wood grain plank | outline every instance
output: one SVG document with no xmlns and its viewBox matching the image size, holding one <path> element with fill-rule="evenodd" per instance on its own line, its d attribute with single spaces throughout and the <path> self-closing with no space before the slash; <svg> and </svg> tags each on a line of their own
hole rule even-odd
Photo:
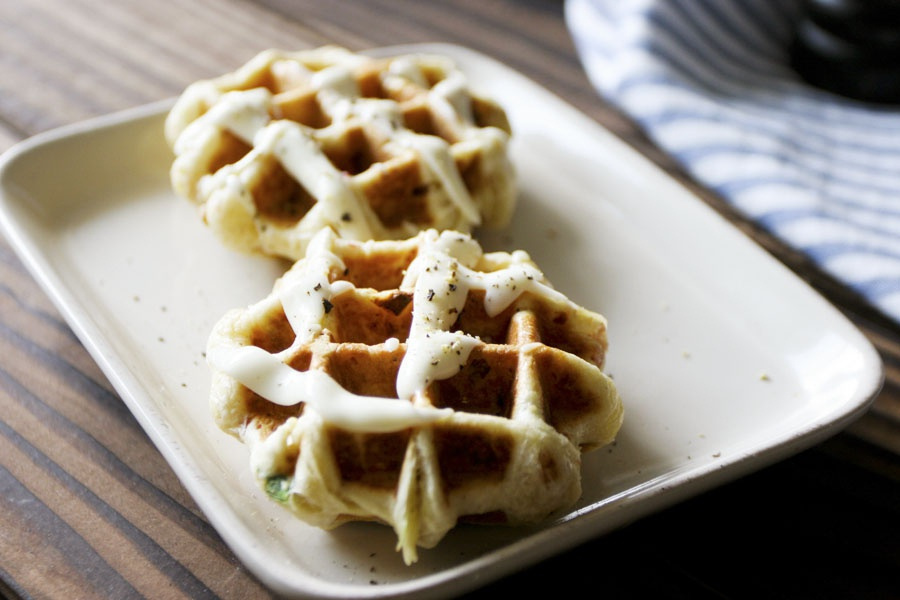
<svg viewBox="0 0 900 600">
<path fill-rule="evenodd" d="M 2 465 L 20 481 L 36 470 L 47 476 L 36 480 L 45 485 L 31 491 L 75 532 L 86 540 L 92 548 L 137 588 L 162 589 L 175 583 L 183 589 L 186 597 L 203 597 L 208 587 L 191 575 L 199 566 L 218 575 L 230 575 L 237 565 L 232 555 L 193 506 L 179 502 L 134 471 L 86 430 L 79 428 L 4 370 L 0 370 L 0 385 L 14 397 L 3 414 L 8 436 L 29 460 L 23 460 L 11 452 L 3 454 Z M 144 444 L 143 458 L 157 456 L 149 442 L 135 431 L 127 436 Z M 153 564 L 162 571 L 154 574 Z M 20 473 L 23 466 L 30 467 Z"/>
<path fill-rule="evenodd" d="M 176 95 L 192 81 L 226 72 L 269 46 L 308 46 L 311 32 L 300 24 L 289 22 L 251 3 L 208 0 L 186 3 L 169 0 L 151 3 L 129 0 L 99 5 L 92 0 L 24 0 L 14 4 L 16 27 L 0 38 L 0 81 L 16 94 L 0 94 L 0 112 L 8 127 L 25 137 L 53 127 Z"/>
<path fill-rule="evenodd" d="M 0 511 L 4 524 L 3 543 L 0 547 L 0 560 L 5 567 L 3 580 L 22 583 L 17 594 L 9 589 L 4 597 L 27 596 L 53 598 L 73 597 L 105 599 L 111 593 L 124 597 L 137 596 L 136 590 L 96 553 L 82 537 L 70 531 L 66 523 L 8 471 L 0 467 L 0 485 L 3 493 Z M 0 437 L 0 448 L 8 452 L 4 439 Z M 35 476 L 29 470 L 29 479 Z"/>
</svg>

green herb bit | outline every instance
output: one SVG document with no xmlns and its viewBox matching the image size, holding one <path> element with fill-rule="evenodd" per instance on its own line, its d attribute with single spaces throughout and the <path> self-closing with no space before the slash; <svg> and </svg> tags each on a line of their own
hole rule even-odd
<svg viewBox="0 0 900 600">
<path fill-rule="evenodd" d="M 268 496 L 277 501 L 283 503 L 287 502 L 290 494 L 290 487 L 291 481 L 289 477 L 284 475 L 278 475 L 267 478 L 265 485 L 265 490 Z"/>
</svg>

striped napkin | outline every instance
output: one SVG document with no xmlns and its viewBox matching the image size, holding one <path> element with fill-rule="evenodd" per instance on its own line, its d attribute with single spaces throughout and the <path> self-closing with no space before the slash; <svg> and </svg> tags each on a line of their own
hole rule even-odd
<svg viewBox="0 0 900 600">
<path fill-rule="evenodd" d="M 566 0 L 566 21 L 589 78 L 600 94 L 636 121 L 657 145 L 678 160 L 692 176 L 787 244 L 805 253 L 821 268 L 856 291 L 893 320 L 900 321 L 900 107 L 880 107 L 843 98 L 807 85 L 788 66 L 788 48 L 800 6 L 792 0 Z"/>
</svg>

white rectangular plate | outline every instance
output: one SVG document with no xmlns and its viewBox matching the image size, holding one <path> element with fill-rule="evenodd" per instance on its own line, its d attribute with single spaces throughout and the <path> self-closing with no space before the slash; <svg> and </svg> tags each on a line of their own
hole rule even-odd
<svg viewBox="0 0 900 600">
<path fill-rule="evenodd" d="M 277 260 L 239 255 L 224 249 L 202 225 L 193 207 L 170 191 L 168 170 L 172 157 L 161 133 L 167 102 L 38 135 L 7 151 L 0 166 L 1 218 L 8 239 L 72 326 L 223 538 L 260 579 L 285 596 L 354 597 L 458 594 L 807 447 L 840 429 L 864 411 L 882 383 L 882 365 L 872 346 L 845 318 L 781 265 L 668 176 L 600 126 L 536 84 L 487 57 L 456 46 L 424 45 L 382 49 L 378 53 L 435 52 L 454 58 L 477 88 L 506 106 L 514 131 L 512 151 L 522 190 L 516 216 L 507 231 L 477 235 L 488 249 L 526 249 L 563 294 L 608 317 L 611 346 L 607 368 L 624 398 L 627 417 L 615 445 L 584 456 L 582 499 L 572 510 L 531 529 L 461 526 L 409 568 L 394 550 L 395 538 L 389 527 L 354 523 L 326 533 L 299 523 L 257 489 L 251 478 L 244 446 L 217 430 L 207 410 L 208 371 L 203 358 L 208 331 L 225 310 L 262 299 L 286 265 Z"/>
</svg>

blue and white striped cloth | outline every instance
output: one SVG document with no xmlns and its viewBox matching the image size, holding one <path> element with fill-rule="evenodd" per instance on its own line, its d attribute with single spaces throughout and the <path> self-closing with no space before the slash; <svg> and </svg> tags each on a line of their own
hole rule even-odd
<svg viewBox="0 0 900 600">
<path fill-rule="evenodd" d="M 600 94 L 636 121 L 657 145 L 675 158 L 699 181 L 789 245 L 805 253 L 825 271 L 852 288 L 887 315 L 900 322 L 900 108 L 878 107 L 844 99 L 804 84 L 788 67 L 788 46 L 800 5 L 794 0 L 566 0 L 566 20 L 588 76 Z"/>
</svg>

